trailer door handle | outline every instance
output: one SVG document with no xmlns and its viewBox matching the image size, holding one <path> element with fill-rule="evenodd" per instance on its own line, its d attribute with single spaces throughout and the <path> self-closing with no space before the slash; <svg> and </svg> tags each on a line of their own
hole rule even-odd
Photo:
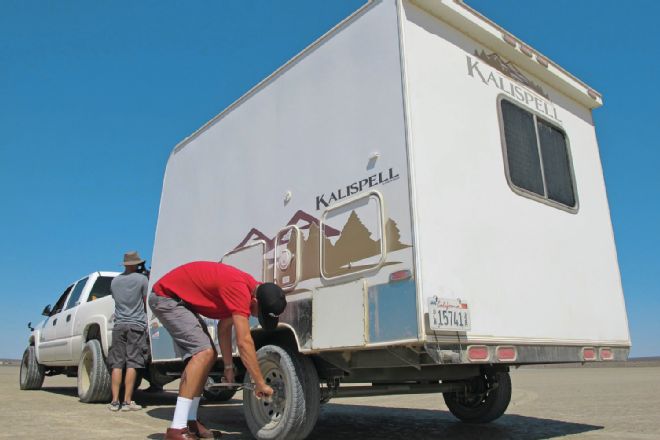
<svg viewBox="0 0 660 440">
<path fill-rule="evenodd" d="M 67 315 L 66 322 L 69 322 L 71 319 L 71 315 L 69 315 L 71 314 Z"/>
</svg>

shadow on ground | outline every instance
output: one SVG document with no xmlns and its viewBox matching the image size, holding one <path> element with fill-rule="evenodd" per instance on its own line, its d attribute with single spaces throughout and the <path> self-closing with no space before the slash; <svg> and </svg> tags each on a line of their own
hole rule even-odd
<svg viewBox="0 0 660 440">
<path fill-rule="evenodd" d="M 538 440 L 559 438 L 565 436 L 603 429 L 599 426 L 515 415 L 505 415 L 491 424 L 473 425 L 458 422 L 448 411 L 402 408 L 393 408 L 329 403 L 323 406 L 317 425 L 309 438 L 323 440 L 342 438 L 354 438 L 380 440 L 384 438 L 426 439 L 431 438 L 454 439 L 481 439 L 486 438 L 496 440 L 514 439 L 519 440 Z M 239 399 L 223 403 L 207 403 L 200 410 L 199 415 L 209 429 L 222 430 L 224 439 L 245 439 L 252 438 L 244 421 L 242 403 Z M 174 407 L 161 407 L 146 410 L 149 416 L 169 421 L 173 415 Z M 149 439 L 164 439 L 162 432 L 149 435 Z"/>
</svg>

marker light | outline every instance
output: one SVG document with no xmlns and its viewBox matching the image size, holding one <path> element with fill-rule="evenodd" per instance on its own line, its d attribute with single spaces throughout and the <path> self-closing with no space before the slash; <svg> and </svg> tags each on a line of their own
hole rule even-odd
<svg viewBox="0 0 660 440">
<path fill-rule="evenodd" d="M 513 361 L 517 358 L 516 348 L 512 346 L 500 346 L 502 347 L 497 347 L 496 352 L 497 359 L 502 362 L 507 361 Z"/>
<path fill-rule="evenodd" d="M 468 359 L 471 361 L 487 361 L 489 358 L 489 352 L 488 347 L 479 345 L 480 346 L 472 346 L 468 347 Z"/>
<path fill-rule="evenodd" d="M 399 270 L 401 271 L 397 271 L 390 274 L 389 279 L 390 282 L 394 282 L 406 280 L 412 278 L 412 272 L 409 270 Z"/>
<path fill-rule="evenodd" d="M 597 360 L 597 358 L 596 349 L 592 347 L 584 347 L 582 351 L 583 356 L 583 360 L 588 361 L 593 361 Z"/>
</svg>

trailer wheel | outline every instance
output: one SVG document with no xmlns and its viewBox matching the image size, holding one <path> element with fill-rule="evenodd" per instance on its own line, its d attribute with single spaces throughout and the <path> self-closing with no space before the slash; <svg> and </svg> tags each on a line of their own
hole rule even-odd
<svg viewBox="0 0 660 440">
<path fill-rule="evenodd" d="M 23 355 L 20 370 L 20 375 L 19 377 L 21 390 L 37 390 L 41 389 L 45 375 L 45 368 L 37 362 L 34 346 L 28 346 Z"/>
<path fill-rule="evenodd" d="M 208 388 L 216 383 L 214 379 L 209 376 L 207 379 L 206 384 L 203 391 L 203 395 L 205 399 L 209 401 L 221 402 L 230 401 L 237 391 L 229 389 L 224 390 Z"/>
<path fill-rule="evenodd" d="M 297 353 L 292 353 L 280 347 L 272 345 L 267 345 L 258 350 L 257 356 L 260 367 L 266 383 L 274 389 L 275 393 L 270 402 L 257 399 L 251 390 L 244 390 L 243 399 L 245 417 L 249 428 L 254 437 L 261 440 L 298 439 L 304 439 L 313 428 L 318 417 L 320 402 L 320 393 L 318 376 L 314 367 L 310 360 Z M 245 379 L 246 383 L 251 381 L 249 372 Z"/>
<path fill-rule="evenodd" d="M 83 348 L 78 367 L 77 383 L 78 387 L 78 393 L 80 401 L 85 403 L 98 402 L 108 402 L 111 398 L 111 376 L 106 365 L 100 342 L 96 339 L 92 339 L 86 343 Z"/>
<path fill-rule="evenodd" d="M 468 389 L 468 393 L 444 393 L 443 397 L 447 406 L 453 415 L 464 422 L 471 423 L 486 423 L 494 420 L 500 417 L 505 411 L 510 403 L 512 386 L 510 376 L 508 372 L 498 372 L 496 373 L 487 373 L 475 379 Z"/>
</svg>

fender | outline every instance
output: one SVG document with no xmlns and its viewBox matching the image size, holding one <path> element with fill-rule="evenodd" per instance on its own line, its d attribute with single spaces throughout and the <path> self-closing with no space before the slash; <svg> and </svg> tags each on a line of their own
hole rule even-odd
<svg viewBox="0 0 660 440">
<path fill-rule="evenodd" d="M 100 313 L 89 317 L 86 322 L 82 335 L 81 347 L 77 347 L 78 355 L 79 356 L 82 350 L 82 346 L 95 335 L 89 333 L 94 326 L 98 326 L 99 332 L 98 336 L 101 342 L 103 352 L 106 357 L 108 356 L 108 349 L 112 341 L 111 330 L 108 329 L 109 325 L 108 318 Z"/>
<path fill-rule="evenodd" d="M 280 346 L 294 349 L 298 352 L 301 352 L 301 347 L 298 335 L 293 327 L 286 323 L 280 322 L 275 330 L 271 332 L 265 332 L 261 327 L 252 329 L 251 332 L 257 350 L 261 347 L 268 344 L 275 343 Z"/>
</svg>

